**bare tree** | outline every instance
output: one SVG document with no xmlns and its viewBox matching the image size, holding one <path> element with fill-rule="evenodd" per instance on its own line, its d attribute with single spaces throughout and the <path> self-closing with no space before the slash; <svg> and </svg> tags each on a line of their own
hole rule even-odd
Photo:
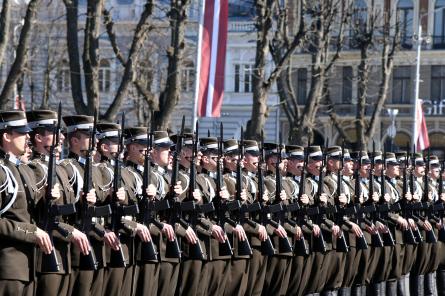
<svg viewBox="0 0 445 296">
<path fill-rule="evenodd" d="M 10 98 L 12 92 L 16 84 L 19 80 L 23 72 L 23 68 L 26 62 L 30 39 L 31 39 L 31 34 L 33 22 L 35 21 L 38 4 L 40 0 L 31 0 L 28 4 L 24 20 L 23 26 L 21 30 L 14 61 L 11 67 L 7 76 L 6 81 L 0 94 L 0 105 L 5 106 Z"/>
<path fill-rule="evenodd" d="M 0 63 L 2 63 L 8 42 L 10 23 L 10 1 L 8 0 L 4 0 L 2 4 L 2 10 L 0 16 Z"/>
</svg>

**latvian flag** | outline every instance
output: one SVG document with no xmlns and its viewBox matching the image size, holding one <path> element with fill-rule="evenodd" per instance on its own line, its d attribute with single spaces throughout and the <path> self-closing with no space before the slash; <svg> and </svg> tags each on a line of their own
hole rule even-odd
<svg viewBox="0 0 445 296">
<path fill-rule="evenodd" d="M 416 101 L 415 108 L 415 112 L 414 141 L 416 148 L 417 151 L 421 151 L 428 148 L 430 146 L 427 127 L 425 118 L 422 106 L 422 100 L 418 99 Z"/>
<path fill-rule="evenodd" d="M 228 22 L 228 0 L 203 0 L 200 23 L 197 57 L 197 78 L 195 96 L 195 101 L 197 105 L 197 115 L 200 117 L 219 117 L 223 100 L 225 65 L 227 36 Z"/>
</svg>

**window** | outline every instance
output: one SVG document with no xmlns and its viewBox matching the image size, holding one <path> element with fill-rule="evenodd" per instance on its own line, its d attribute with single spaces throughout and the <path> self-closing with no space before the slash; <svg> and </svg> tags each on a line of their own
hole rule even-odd
<svg viewBox="0 0 445 296">
<path fill-rule="evenodd" d="M 305 68 L 298 68 L 297 73 L 297 100 L 298 104 L 306 104 L 307 100 L 307 69 Z"/>
<path fill-rule="evenodd" d="M 365 0 L 354 0 L 354 6 L 351 19 L 350 36 L 350 47 L 355 48 L 359 46 L 360 35 L 366 31 L 367 21 L 367 5 Z"/>
<path fill-rule="evenodd" d="M 58 74 L 56 81 L 57 85 L 57 90 L 60 92 L 69 92 L 70 90 L 70 70 L 67 64 L 66 66 L 63 66 L 59 69 Z"/>
<path fill-rule="evenodd" d="M 412 48 L 413 24 L 413 5 L 412 0 L 400 0 L 397 6 L 397 19 L 399 23 L 400 27 L 401 39 L 402 46 L 406 48 Z"/>
<path fill-rule="evenodd" d="M 253 65 L 249 64 L 236 64 L 235 67 L 235 75 L 234 92 L 252 92 L 252 87 L 253 69 Z"/>
<path fill-rule="evenodd" d="M 399 67 L 394 67 L 393 76 L 392 98 L 392 102 L 398 104 L 409 104 L 411 101 L 412 90 L 411 87 L 411 66 L 397 66 Z"/>
<path fill-rule="evenodd" d="M 440 100 L 445 99 L 445 66 L 432 66 L 431 71 L 431 99 L 434 100 Z"/>
<path fill-rule="evenodd" d="M 249 18 L 255 16 L 255 10 L 254 1 L 245 1 L 233 0 L 229 0 L 229 8 L 228 13 L 230 18 Z"/>
<path fill-rule="evenodd" d="M 353 70 L 351 66 L 344 66 L 342 70 L 342 102 L 345 103 L 351 103 L 352 101 L 352 88 L 353 74 Z"/>
<path fill-rule="evenodd" d="M 117 0 L 117 4 L 122 5 L 126 5 L 133 4 L 134 0 Z"/>
<path fill-rule="evenodd" d="M 104 60 L 103 59 L 100 63 L 99 72 L 99 91 L 101 92 L 108 93 L 110 90 L 111 80 L 111 76 L 110 65 L 108 61 Z"/>
<path fill-rule="evenodd" d="M 435 5 L 434 24 L 434 26 L 433 47 L 436 48 L 440 49 L 445 48 L 445 21 L 444 23 L 445 17 L 445 9 L 440 9 L 445 6 L 445 0 L 437 0 Z"/>
<path fill-rule="evenodd" d="M 182 71 L 182 76 L 181 85 L 182 91 L 187 92 L 191 92 L 194 90 L 195 82 L 195 69 L 193 63 L 186 63 Z"/>
</svg>

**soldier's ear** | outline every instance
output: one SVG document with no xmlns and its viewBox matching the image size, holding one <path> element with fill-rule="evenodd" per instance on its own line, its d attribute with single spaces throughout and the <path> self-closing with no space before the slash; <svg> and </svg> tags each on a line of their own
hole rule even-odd
<svg viewBox="0 0 445 296">
<path fill-rule="evenodd" d="M 10 143 L 12 140 L 12 136 L 9 132 L 5 132 L 2 134 L 3 140 L 2 138 L 3 142 L 5 142 Z"/>
</svg>

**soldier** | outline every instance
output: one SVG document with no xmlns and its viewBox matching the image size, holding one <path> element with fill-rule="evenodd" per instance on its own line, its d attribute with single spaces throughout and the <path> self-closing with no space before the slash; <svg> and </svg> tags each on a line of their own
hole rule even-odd
<svg viewBox="0 0 445 296">
<path fill-rule="evenodd" d="M 140 240 L 146 242 L 151 240 L 150 232 L 146 226 L 139 223 L 135 222 L 135 213 L 120 218 L 122 220 L 116 223 L 117 230 L 110 229 L 110 225 L 107 222 L 107 232 L 104 238 L 109 248 L 106 249 L 107 265 L 104 276 L 104 295 L 132 295 L 132 283 L 134 264 L 134 236 L 137 234 Z M 115 211 L 122 211 L 123 206 L 133 205 L 138 202 L 137 193 L 132 187 L 132 174 L 122 164 L 122 160 L 119 154 L 120 129 L 119 124 L 109 123 L 100 123 L 97 125 L 98 135 L 98 151 L 100 155 L 100 162 L 99 169 L 101 170 L 106 190 L 108 194 L 106 203 L 112 204 L 117 203 L 119 205 L 113 206 Z M 114 172 L 117 160 L 120 167 L 120 177 L 123 183 L 123 187 L 116 189 L 113 186 L 115 177 Z M 116 265 L 111 255 L 112 251 L 119 253 L 122 252 L 126 266 Z"/>
<path fill-rule="evenodd" d="M 280 221 L 282 213 L 276 213 L 268 222 L 267 229 L 276 250 L 276 255 L 268 257 L 268 269 L 266 273 L 266 278 L 264 286 L 263 295 L 282 295 L 286 293 L 288 288 L 290 273 L 286 273 L 290 267 L 292 260 L 292 249 L 281 248 L 280 244 L 290 243 L 294 236 L 301 236 L 301 228 L 292 227 L 287 221 Z M 264 148 L 266 152 L 266 165 L 267 171 L 265 179 L 265 185 L 269 194 L 269 205 L 282 203 L 288 204 L 290 198 L 283 188 L 277 190 L 278 181 L 282 182 L 283 178 L 280 171 L 284 170 L 284 162 L 278 163 L 281 158 L 281 149 L 277 144 L 271 143 L 265 143 Z M 279 197 L 277 195 L 279 191 Z"/>
<path fill-rule="evenodd" d="M 307 194 L 302 192 L 310 192 L 310 185 L 308 180 L 302 178 L 302 174 L 305 173 L 304 162 L 304 148 L 296 145 L 286 145 L 285 149 L 287 157 L 286 174 L 283 186 L 288 196 L 290 196 L 293 202 L 298 202 L 302 207 L 306 207 L 309 203 L 309 198 Z M 290 265 L 290 270 L 287 271 L 290 275 L 289 285 L 287 291 L 287 295 L 300 295 L 304 292 L 305 286 L 310 274 L 306 270 L 310 270 L 309 268 L 305 268 L 308 264 L 309 255 L 301 255 L 296 252 Z M 312 231 L 305 225 L 299 225 L 301 232 L 294 238 L 299 240 L 304 239 L 308 245 L 308 249 L 310 249 L 309 243 L 311 240 Z M 307 217 L 299 217 L 298 221 L 307 220 Z M 302 215 L 302 213 L 297 214 Z"/>
<path fill-rule="evenodd" d="M 249 270 L 246 291 L 245 295 L 260 296 L 263 288 L 267 264 L 267 257 L 262 254 L 261 248 L 262 242 L 266 241 L 267 237 L 268 237 L 266 229 L 262 223 L 261 211 L 257 213 L 252 213 L 251 225 L 244 228 L 251 243 L 252 251 L 252 255 L 249 261 Z M 260 151 L 257 142 L 254 140 L 244 140 L 244 150 L 245 152 L 243 160 L 243 174 L 247 197 L 247 203 L 252 203 L 259 202 L 262 207 L 265 197 L 259 197 L 258 180 L 257 175 L 258 171 Z"/>
<path fill-rule="evenodd" d="M 1 157 L 0 170 L 1 197 L 0 202 L 0 233 L 2 237 L 2 242 L 0 248 L 0 295 L 33 295 L 35 287 L 34 245 L 37 245 L 45 254 L 50 254 L 52 250 L 52 243 L 47 233 L 37 227 L 31 214 L 35 210 L 32 208 L 33 202 L 37 202 L 42 195 L 37 190 L 33 176 L 24 164 L 19 163 L 18 157 L 25 152 L 26 144 L 29 138 L 27 133 L 31 131 L 27 125 L 26 114 L 21 111 L 2 111 L 0 115 L 0 153 Z M 55 198 L 59 198 L 61 194 L 54 191 L 51 195 Z"/>
<path fill-rule="evenodd" d="M 86 202 L 90 206 L 103 202 L 105 197 L 105 192 L 101 189 L 102 181 L 101 174 L 97 167 L 93 165 L 92 170 L 92 180 L 93 188 L 88 192 L 83 192 L 84 176 L 84 166 L 87 161 L 85 157 L 90 145 L 90 134 L 94 124 L 94 118 L 91 116 L 81 115 L 63 116 L 66 127 L 69 146 L 69 157 L 61 162 L 61 166 L 65 169 L 75 194 L 77 213 L 76 221 L 72 221 L 73 224 L 79 221 L 83 224 L 82 208 Z M 72 269 L 70 277 L 69 295 L 101 295 L 103 286 L 103 269 L 105 265 L 103 253 L 104 252 L 103 233 L 104 235 L 103 219 L 95 217 L 92 225 L 93 229 L 90 233 L 87 233 L 98 264 L 96 270 L 85 270 L 80 266 L 81 254 L 86 255 L 75 244 L 71 251 Z"/>
<path fill-rule="evenodd" d="M 241 209 L 232 214 L 239 217 L 234 219 L 237 224 L 236 226 L 230 225 L 228 233 L 234 236 L 233 244 L 234 250 L 234 255 L 232 258 L 228 283 L 225 290 L 225 295 L 244 295 L 247 288 L 247 283 L 249 271 L 249 263 L 250 255 L 239 255 L 238 241 L 244 241 L 248 239 L 244 228 L 253 231 L 252 226 L 247 223 L 247 220 L 241 227 L 239 219 L 240 215 L 244 215 L 243 220 L 248 219 L 248 213 L 239 213 Z M 237 141 L 233 139 L 224 141 L 224 180 L 231 200 L 237 200 L 237 194 L 236 190 L 237 182 L 237 177 L 241 178 L 243 182 L 242 171 L 241 172 L 241 176 L 237 176 L 237 161 L 241 162 L 244 160 L 240 159 L 239 160 L 240 148 Z M 241 188 L 244 190 L 239 195 L 241 198 L 241 204 L 247 205 L 246 183 L 242 182 Z"/>
<path fill-rule="evenodd" d="M 219 244 L 224 244 L 227 238 L 223 230 L 225 229 L 227 223 L 222 218 L 224 204 L 228 201 L 229 195 L 222 181 L 222 175 L 220 176 L 221 187 L 221 191 L 217 192 L 217 188 L 216 184 L 218 176 L 218 163 L 218 141 L 215 137 L 200 138 L 200 145 L 202 154 L 201 163 L 201 172 L 197 177 L 197 183 L 200 190 L 203 195 L 203 203 L 213 202 L 217 212 L 210 216 L 212 224 L 221 226 L 216 228 L 210 241 L 209 252 L 209 257 L 204 266 L 205 273 L 202 273 L 202 282 L 209 282 L 202 295 L 223 295 L 230 269 L 230 264 L 231 254 L 223 254 Z M 221 216 L 217 215 L 222 212 Z"/>
<path fill-rule="evenodd" d="M 56 295 L 66 295 L 68 291 L 69 279 L 71 271 L 70 242 L 74 243 L 81 250 L 86 254 L 88 251 L 88 241 L 86 235 L 67 223 L 68 219 L 65 217 L 59 217 L 57 227 L 62 230 L 54 233 L 54 248 L 56 252 L 58 260 L 61 263 L 59 272 L 43 272 L 38 269 L 38 277 L 37 294 Z M 33 148 L 33 154 L 28 165 L 32 169 L 36 179 L 36 185 L 39 191 L 44 191 L 47 183 L 48 173 L 48 164 L 51 145 L 53 144 L 54 130 L 57 124 L 57 113 L 50 110 L 34 110 L 26 113 L 28 121 L 28 125 L 33 129 L 30 133 L 30 138 Z M 58 205 L 70 204 L 75 202 L 74 192 L 64 169 L 56 165 L 56 171 L 58 186 L 61 190 L 62 196 L 54 202 Z M 55 143 L 56 156 L 61 154 L 64 136 L 60 133 L 60 143 Z M 38 206 L 39 215 L 48 215 L 45 212 L 45 201 L 42 199 Z M 42 262 L 38 262 L 38 267 L 41 268 Z M 43 260 L 40 252 L 38 259 Z M 40 219 L 47 217 L 40 216 Z"/>
</svg>

